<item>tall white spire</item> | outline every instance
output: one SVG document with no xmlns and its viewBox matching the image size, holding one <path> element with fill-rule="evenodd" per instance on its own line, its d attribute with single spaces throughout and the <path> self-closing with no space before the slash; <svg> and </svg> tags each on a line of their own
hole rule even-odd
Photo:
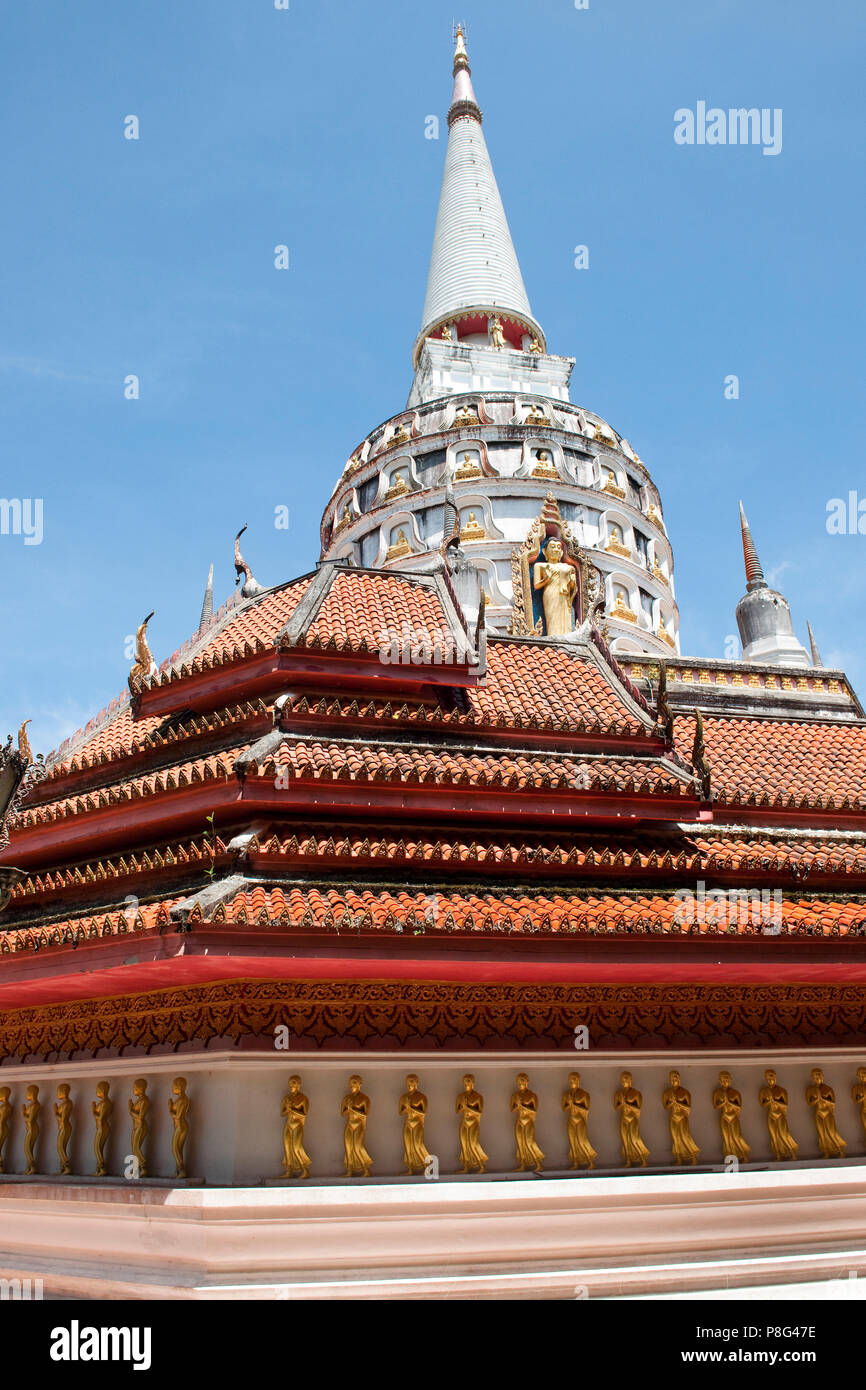
<svg viewBox="0 0 866 1390">
<path fill-rule="evenodd" d="M 537 347 L 544 348 L 544 335 L 531 310 L 482 129 L 482 114 L 475 97 L 463 32 L 458 27 L 453 69 L 454 85 L 452 103 L 448 113 L 449 138 L 420 333 L 413 352 L 416 365 L 424 340 L 430 335 L 440 336 L 443 326 L 450 323 L 458 338 L 486 336 L 492 317 L 500 314 L 504 336 L 510 346 L 521 350 L 525 334 L 537 340 Z"/>
</svg>

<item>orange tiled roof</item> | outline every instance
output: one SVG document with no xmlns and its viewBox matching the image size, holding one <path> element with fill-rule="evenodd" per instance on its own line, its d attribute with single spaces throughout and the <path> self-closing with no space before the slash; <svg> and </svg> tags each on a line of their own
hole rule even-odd
<svg viewBox="0 0 866 1390">
<path fill-rule="evenodd" d="M 414 628 L 430 636 L 431 641 L 437 634 L 445 638 L 452 629 L 434 589 L 404 577 L 388 573 L 351 572 L 337 571 L 332 583 L 305 634 L 306 645 L 325 643 L 333 638 L 339 646 L 358 651 L 362 638 L 373 652 L 388 644 L 393 636 L 402 640 L 405 625 L 411 632 Z"/>
<path fill-rule="evenodd" d="M 716 718 L 704 715 L 705 752 L 711 769 L 713 798 L 718 802 L 789 806 L 802 805 L 830 809 L 866 810 L 866 725 L 742 718 Z M 676 738 L 679 746 L 690 746 L 695 724 L 691 715 L 676 718 Z"/>
<path fill-rule="evenodd" d="M 257 885 L 208 911 L 206 920 L 217 924 L 273 926 L 321 930 L 429 931 L 648 934 L 690 930 L 679 926 L 680 901 L 671 895 L 564 894 L 486 893 L 450 890 L 446 893 L 315 888 L 269 888 Z M 805 899 L 784 902 L 782 909 L 783 933 L 828 936 L 866 933 L 866 898 L 842 902 Z M 720 929 L 725 934 L 762 934 L 763 920 L 751 921 L 743 919 Z M 718 928 L 703 921 L 690 928 L 691 934 L 719 934 Z M 189 919 L 192 924 L 205 918 L 194 909 Z"/>
<path fill-rule="evenodd" d="M 458 748 L 419 749 L 406 744 L 330 743 L 311 741 L 284 741 L 259 768 L 260 776 L 275 777 L 281 769 L 287 769 L 290 777 L 307 780 L 408 782 L 522 789 L 535 788 L 596 792 L 608 790 L 640 795 L 653 793 L 693 797 L 692 781 L 660 765 L 656 759 L 584 758 L 501 752 L 472 753 Z"/>
<path fill-rule="evenodd" d="M 298 580 L 267 592 L 255 601 L 249 601 L 239 608 L 199 651 L 193 650 L 185 660 L 188 665 L 195 658 L 218 656 L 222 658 L 242 655 L 245 644 L 252 646 L 259 642 L 272 646 L 279 632 L 291 616 L 309 586 L 312 576 L 306 576 Z"/>
<path fill-rule="evenodd" d="M 334 932 L 434 935 L 443 933 L 631 936 L 643 935 L 756 936 L 766 934 L 766 917 L 756 905 L 753 917 L 745 907 L 727 924 L 719 926 L 707 921 L 683 922 L 681 902 L 671 894 L 482 892 L 450 890 L 446 893 L 318 887 L 272 887 L 251 886 L 203 913 L 196 903 L 186 920 L 191 929 L 203 926 Z M 41 950 L 133 933 L 178 929 L 179 920 L 170 914 L 185 900 L 178 897 L 124 911 L 111 908 L 43 925 L 0 932 L 0 955 Z M 781 908 L 781 935 L 827 938 L 866 935 L 866 897 L 830 900 L 802 897 L 785 899 Z"/>
<path fill-rule="evenodd" d="M 487 648 L 487 678 L 484 685 L 466 692 L 471 711 L 498 723 L 504 718 L 513 723 L 534 719 L 572 726 L 583 720 L 605 724 L 623 732 L 646 733 L 647 726 L 626 707 L 622 698 L 594 665 L 562 646 L 552 644 L 504 642 L 489 640 Z"/>
</svg>

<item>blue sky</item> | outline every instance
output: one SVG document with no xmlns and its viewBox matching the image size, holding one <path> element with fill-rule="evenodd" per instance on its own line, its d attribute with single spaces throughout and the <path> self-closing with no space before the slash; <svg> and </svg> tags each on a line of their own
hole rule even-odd
<svg viewBox="0 0 866 1390">
<path fill-rule="evenodd" d="M 208 566 L 214 560 L 217 603 L 233 590 L 232 537 L 246 521 L 245 553 L 261 583 L 274 584 L 314 566 L 322 508 L 348 455 L 371 428 L 403 407 L 408 392 L 447 136 L 425 140 L 425 118 L 449 106 L 452 20 L 463 17 L 489 145 L 533 309 L 553 351 L 576 357 L 571 399 L 607 417 L 634 444 L 659 485 L 673 547 L 685 653 L 722 657 L 744 582 L 736 504 L 742 494 L 765 569 L 787 593 L 801 640 L 810 617 L 827 663 L 841 663 L 866 697 L 864 536 L 826 534 L 827 500 L 866 488 L 863 454 L 863 9 L 852 1 L 594 0 L 581 12 L 568 0 L 469 0 L 462 16 L 439 4 L 293 0 L 285 12 L 268 0 L 149 0 L 148 5 L 47 0 L 5 7 L 0 108 L 5 135 L 0 263 L 0 496 L 44 499 L 43 543 L 1 534 L 0 735 L 32 715 L 32 746 L 47 752 L 126 686 L 126 638 L 152 607 L 151 640 L 159 662 L 195 630 Z M 677 146 L 673 112 L 703 100 L 711 106 L 783 109 L 783 152 L 767 158 L 758 147 Z M 290 246 L 290 270 L 275 271 L 273 247 Z M 140 140 L 123 139 L 124 117 L 139 116 Z M 575 244 L 590 247 L 589 270 L 574 269 Z M 124 399 L 124 378 L 140 377 L 140 399 Z M 740 399 L 725 400 L 726 375 L 739 376 Z M 273 527 L 278 505 L 290 507 L 289 531 Z"/>
</svg>

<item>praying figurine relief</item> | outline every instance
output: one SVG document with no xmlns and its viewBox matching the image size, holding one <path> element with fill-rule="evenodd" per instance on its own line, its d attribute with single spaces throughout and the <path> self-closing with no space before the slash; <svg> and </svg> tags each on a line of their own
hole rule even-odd
<svg viewBox="0 0 866 1390">
<path fill-rule="evenodd" d="M 139 1178 L 148 1177 L 144 1147 L 148 1132 L 147 1116 L 150 1106 L 150 1099 L 147 1094 L 147 1081 L 142 1077 L 133 1082 L 133 1095 L 127 1103 L 132 1123 L 131 1128 L 131 1140 L 132 1156 L 135 1161 L 136 1169 L 135 1176 Z"/>
<path fill-rule="evenodd" d="M 597 1155 L 588 1138 L 587 1127 L 588 1116 L 591 1103 L 589 1093 L 580 1087 L 580 1073 L 572 1072 L 569 1076 L 569 1090 L 562 1095 L 562 1108 L 567 1114 L 567 1134 L 572 1169 L 577 1169 L 586 1164 L 590 1169 L 594 1168 Z"/>
<path fill-rule="evenodd" d="M 719 1118 L 723 1155 L 725 1159 L 734 1158 L 739 1162 L 748 1162 L 751 1149 L 742 1136 L 740 1122 L 742 1107 L 741 1093 L 733 1086 L 731 1074 L 723 1070 L 719 1075 L 719 1084 L 712 1094 L 713 1106 L 719 1113 Z"/>
<path fill-rule="evenodd" d="M 481 1173 L 485 1173 L 488 1156 L 481 1146 L 480 1137 L 481 1118 L 484 1106 L 483 1097 L 475 1088 L 475 1079 L 473 1074 L 466 1074 L 463 1078 L 463 1090 L 457 1097 L 455 1109 L 460 1118 L 459 1129 L 459 1142 L 461 1167 L 459 1172 L 468 1173 L 474 1169 Z"/>
<path fill-rule="evenodd" d="M 619 1114 L 620 1134 L 622 1159 L 624 1166 L 629 1167 L 636 1163 L 645 1166 L 650 1153 L 640 1136 L 640 1114 L 642 1106 L 642 1094 L 632 1085 L 632 1076 L 630 1072 L 623 1072 L 620 1081 L 620 1088 L 615 1092 L 613 1104 Z"/>
<path fill-rule="evenodd" d="M 571 633 L 574 629 L 574 604 L 578 589 L 577 573 L 574 566 L 563 561 L 563 545 L 555 536 L 548 542 L 544 551 L 545 561 L 534 564 L 533 573 L 533 585 L 535 589 L 543 591 L 544 630 L 546 636 L 559 636 Z"/>
<path fill-rule="evenodd" d="M 22 1107 L 22 1113 L 25 1123 L 25 1174 L 29 1176 L 37 1173 L 37 1149 L 40 1129 L 39 1124 L 39 1117 L 41 1109 L 41 1104 L 38 1099 L 39 1091 L 38 1085 L 32 1084 L 26 1088 L 25 1101 Z"/>
<path fill-rule="evenodd" d="M 663 1105 L 668 1114 L 672 1148 L 672 1153 L 678 1165 L 685 1161 L 695 1164 L 700 1152 L 699 1148 L 691 1136 L 689 1125 L 691 1106 L 691 1094 L 681 1084 L 679 1071 L 671 1071 L 669 1075 L 669 1086 L 663 1091 Z"/>
<path fill-rule="evenodd" d="M 529 1077 L 523 1073 L 517 1076 L 517 1089 L 511 1096 L 510 1109 L 516 1113 L 515 1127 L 516 1154 L 519 1172 L 529 1169 L 541 1173 L 544 1154 L 537 1143 L 535 1136 L 535 1126 L 538 1108 L 538 1095 L 529 1089 Z"/>
<path fill-rule="evenodd" d="M 345 1117 L 344 1142 L 344 1162 L 347 1176 L 370 1176 L 373 1161 L 365 1147 L 366 1128 L 371 1106 L 370 1099 L 362 1091 L 362 1076 L 355 1074 L 349 1078 L 349 1092 L 344 1096 L 341 1106 L 341 1115 Z"/>
<path fill-rule="evenodd" d="M 823 1158 L 845 1158 L 847 1145 L 837 1129 L 835 1118 L 836 1103 L 834 1090 L 824 1079 L 823 1071 L 815 1068 L 811 1073 L 811 1084 L 806 1090 L 806 1100 L 813 1110 L 820 1152 Z"/>
<path fill-rule="evenodd" d="M 852 1087 L 852 1098 L 859 1111 L 861 1123 L 866 1138 L 866 1067 L 859 1067 L 856 1073 L 856 1079 Z M 2 1157 L 2 1143 L 0 1143 L 0 1157 Z"/>
<path fill-rule="evenodd" d="M 406 1091 L 399 1099 L 398 1112 L 403 1118 L 403 1157 L 406 1170 L 410 1176 L 417 1172 L 425 1171 L 431 1156 L 426 1148 L 424 1140 L 424 1129 L 428 1106 L 427 1097 L 419 1090 L 419 1077 L 413 1073 L 406 1076 Z"/>
<path fill-rule="evenodd" d="M 2 1086 L 0 1090 L 0 1174 L 5 1173 L 4 1158 L 4 1152 L 8 1140 L 13 1107 L 10 1099 L 11 1091 L 9 1086 Z"/>
<path fill-rule="evenodd" d="M 73 1102 L 70 1097 L 70 1085 L 62 1082 L 57 1089 L 57 1097 L 54 1107 L 54 1112 L 58 1130 L 57 1145 L 60 1173 L 64 1176 L 71 1175 L 72 1171 L 71 1163 L 68 1152 L 68 1148 L 72 1133 Z"/>
<path fill-rule="evenodd" d="M 185 1150 L 189 1135 L 190 1100 L 187 1094 L 187 1080 L 183 1077 L 176 1077 L 172 1084 L 172 1094 L 168 1101 L 168 1109 L 173 1124 L 172 1153 L 175 1163 L 177 1179 L 186 1179 L 188 1175 L 186 1169 Z"/>
<path fill-rule="evenodd" d="M 766 1113 L 771 1146 L 774 1158 L 778 1161 L 795 1160 L 798 1154 L 798 1146 L 790 1132 L 787 1120 L 788 1098 L 787 1090 L 778 1084 L 775 1070 L 767 1070 L 764 1074 L 766 1085 L 759 1090 L 759 1100 Z"/>
<path fill-rule="evenodd" d="M 107 1176 L 106 1149 L 110 1134 L 110 1121 L 114 1103 L 110 1100 L 110 1082 L 102 1081 L 97 1084 L 97 1099 L 90 1104 L 95 1124 L 94 1152 L 96 1163 L 95 1177 L 103 1177 Z"/>
<path fill-rule="evenodd" d="M 309 1177 L 311 1160 L 304 1147 L 304 1133 L 310 1106 L 310 1102 L 302 1090 L 302 1078 L 295 1074 L 289 1077 L 289 1092 L 283 1097 L 280 1113 L 284 1121 L 282 1142 L 283 1152 L 283 1173 L 286 1178 L 292 1178 L 297 1173 L 303 1180 Z"/>
</svg>

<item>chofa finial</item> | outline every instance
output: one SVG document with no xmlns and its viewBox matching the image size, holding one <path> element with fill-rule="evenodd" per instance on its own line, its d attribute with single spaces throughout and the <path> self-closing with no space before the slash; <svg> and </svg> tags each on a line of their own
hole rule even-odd
<svg viewBox="0 0 866 1390">
<path fill-rule="evenodd" d="M 29 718 L 20 725 L 18 732 L 18 749 L 20 756 L 28 762 L 32 761 L 32 753 L 28 738 L 26 734 L 26 726 L 33 721 Z"/>
<path fill-rule="evenodd" d="M 149 677 L 154 669 L 155 663 L 147 641 L 147 629 L 149 622 L 155 614 L 152 610 L 139 626 L 136 633 L 136 657 L 128 678 L 129 689 L 134 693 L 138 688 L 143 680 Z"/>
<path fill-rule="evenodd" d="M 240 538 L 248 528 L 246 523 L 236 535 L 234 551 L 234 563 L 238 583 L 243 575 L 245 580 L 240 592 L 245 599 L 265 591 L 255 579 L 249 566 L 242 556 L 240 548 Z"/>
</svg>

